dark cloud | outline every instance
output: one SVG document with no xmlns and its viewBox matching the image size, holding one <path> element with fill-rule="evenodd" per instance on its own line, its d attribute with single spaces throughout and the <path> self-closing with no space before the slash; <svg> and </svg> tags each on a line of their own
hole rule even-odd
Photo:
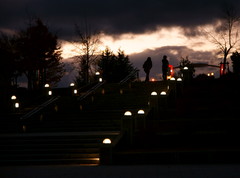
<svg viewBox="0 0 240 178">
<path fill-rule="evenodd" d="M 74 23 L 79 23 L 85 19 L 97 30 L 101 30 L 110 34 L 116 34 L 129 32 L 136 33 L 140 33 L 153 30 L 160 26 L 179 26 L 186 27 L 186 34 L 191 35 L 195 35 L 194 27 L 203 24 L 211 23 L 214 19 L 219 17 L 220 13 L 225 1 L 221 0 L 203 0 L 199 1 L 187 0 L 183 1 L 175 0 L 147 0 L 149 1 L 127 0 L 118 1 L 108 0 L 103 1 L 95 0 L 25 0 L 1 0 L 0 5 L 0 28 L 17 28 L 24 27 L 24 21 L 31 16 L 37 16 L 48 22 L 52 28 L 59 32 L 64 37 L 72 36 L 74 33 Z M 238 1 L 229 0 L 226 2 L 234 4 L 236 8 L 240 7 Z"/>
</svg>

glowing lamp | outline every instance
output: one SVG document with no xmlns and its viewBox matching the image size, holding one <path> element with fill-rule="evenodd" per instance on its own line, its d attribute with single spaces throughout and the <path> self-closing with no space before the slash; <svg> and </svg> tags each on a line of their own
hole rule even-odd
<svg viewBox="0 0 240 178">
<path fill-rule="evenodd" d="M 14 94 L 12 97 L 11 95 L 11 100 L 16 100 L 17 98 Z"/>
<path fill-rule="evenodd" d="M 98 75 L 96 76 L 100 75 L 100 72 L 96 72 L 95 75 Z"/>
<path fill-rule="evenodd" d="M 102 82 L 103 81 L 102 78 L 99 78 L 99 82 Z"/>
<path fill-rule="evenodd" d="M 49 91 L 48 94 L 50 97 L 52 95 L 52 91 Z"/>
<path fill-rule="evenodd" d="M 182 69 L 187 70 L 188 70 L 188 67 L 186 66 Z"/>
<path fill-rule="evenodd" d="M 72 87 L 76 85 L 74 83 L 70 83 L 71 88 Z"/>
<path fill-rule="evenodd" d="M 73 93 L 74 91 L 74 94 L 77 94 L 77 89 L 74 89 Z"/>
<path fill-rule="evenodd" d="M 105 138 L 103 141 L 103 144 L 111 144 L 111 140 L 109 138 Z"/>
<path fill-rule="evenodd" d="M 153 91 L 151 94 L 151 96 L 156 96 L 157 94 L 157 92 Z"/>
<path fill-rule="evenodd" d="M 44 87 L 47 88 L 51 86 L 49 84 L 45 84 Z"/>
<path fill-rule="evenodd" d="M 177 81 L 182 81 L 182 78 L 178 78 Z"/>
<path fill-rule="evenodd" d="M 166 93 L 167 92 L 163 91 L 159 94 L 162 95 L 166 95 Z"/>
<path fill-rule="evenodd" d="M 132 113 L 130 111 L 126 111 L 124 114 L 124 116 L 132 116 Z"/>
<path fill-rule="evenodd" d="M 214 76 L 214 73 L 212 71 L 211 76 Z"/>
<path fill-rule="evenodd" d="M 141 115 L 145 114 L 144 110 L 140 110 L 139 109 L 138 114 Z"/>
<path fill-rule="evenodd" d="M 173 77 L 170 78 L 171 81 L 175 81 L 175 78 Z"/>
<path fill-rule="evenodd" d="M 18 102 L 16 103 L 15 104 L 15 108 L 19 108 L 20 106 Z"/>
</svg>

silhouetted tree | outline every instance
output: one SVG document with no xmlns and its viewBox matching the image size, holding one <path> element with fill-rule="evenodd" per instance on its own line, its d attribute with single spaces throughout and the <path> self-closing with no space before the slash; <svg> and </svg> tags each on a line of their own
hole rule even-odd
<svg viewBox="0 0 240 178">
<path fill-rule="evenodd" d="M 88 84 L 90 81 L 90 75 L 93 74 L 92 69 L 95 64 L 98 57 L 98 45 L 100 42 L 99 37 L 99 33 L 97 32 L 93 32 L 90 27 L 86 22 L 85 25 L 81 27 L 77 25 L 75 25 L 75 29 L 77 37 L 74 41 L 74 45 L 76 48 L 79 55 L 76 59 L 78 70 L 77 83 L 81 85 L 82 84 Z"/>
<path fill-rule="evenodd" d="M 7 104 L 10 97 L 11 88 L 13 79 L 16 72 L 16 63 L 14 53 L 14 41 L 13 37 L 11 37 L 2 33 L 0 37 L 0 61 L 1 65 L 0 76 L 0 102 L 1 100 L 0 108 L 5 110 L 6 108 L 7 110 Z"/>
<path fill-rule="evenodd" d="M 212 32 L 207 32 L 207 34 L 211 42 L 216 45 L 219 49 L 223 56 L 223 65 L 224 63 L 223 73 L 224 75 L 227 71 L 226 72 L 227 66 L 227 58 L 233 48 L 239 43 L 239 39 L 238 32 L 240 19 L 239 16 L 233 6 L 225 6 L 224 15 L 220 20 L 218 24 L 218 26 L 214 27 L 214 31 Z"/>
<path fill-rule="evenodd" d="M 232 61 L 233 71 L 234 74 L 240 75 L 240 54 L 236 51 L 237 52 L 233 52 L 230 58 L 231 58 Z"/>
<path fill-rule="evenodd" d="M 28 28 L 19 32 L 18 37 L 17 44 L 17 48 L 19 55 L 19 60 L 21 65 L 21 69 L 27 77 L 28 81 L 28 89 L 36 89 L 41 88 L 48 81 L 51 85 L 56 84 L 60 80 L 64 73 L 64 70 L 61 56 L 61 52 L 60 48 L 58 44 L 57 37 L 56 35 L 51 33 L 48 28 L 40 19 L 35 19 L 34 24 L 30 23 Z"/>
<path fill-rule="evenodd" d="M 129 59 L 129 57 L 125 55 L 124 51 L 120 50 L 119 50 L 117 55 L 113 54 L 113 52 L 108 48 L 106 48 L 105 51 L 103 51 L 100 59 L 98 63 L 99 70 L 102 72 L 103 79 L 107 81 L 108 82 L 118 82 L 125 78 L 128 75 L 133 71 L 137 69 L 133 67 L 133 66 Z"/>
</svg>

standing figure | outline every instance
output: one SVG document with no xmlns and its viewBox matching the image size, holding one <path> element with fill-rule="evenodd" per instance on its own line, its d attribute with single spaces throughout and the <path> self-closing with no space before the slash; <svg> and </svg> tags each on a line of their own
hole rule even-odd
<svg viewBox="0 0 240 178">
<path fill-rule="evenodd" d="M 162 74 L 163 80 L 167 80 L 167 76 L 168 72 L 169 63 L 167 59 L 167 57 L 168 56 L 164 55 L 162 61 Z"/>
<path fill-rule="evenodd" d="M 148 82 L 149 80 L 149 74 L 152 67 L 152 62 L 151 57 L 148 57 L 146 61 L 145 61 L 143 65 L 144 71 L 146 73 L 146 77 L 145 81 Z"/>
</svg>

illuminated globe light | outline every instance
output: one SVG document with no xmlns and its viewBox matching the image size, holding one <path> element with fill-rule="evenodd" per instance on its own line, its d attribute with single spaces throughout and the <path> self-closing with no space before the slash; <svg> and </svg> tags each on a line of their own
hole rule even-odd
<svg viewBox="0 0 240 178">
<path fill-rule="evenodd" d="M 15 108 L 19 108 L 20 106 L 18 102 L 16 103 L 15 104 Z"/>
<path fill-rule="evenodd" d="M 170 78 L 171 81 L 175 81 L 175 78 L 173 77 Z"/>
<path fill-rule="evenodd" d="M 182 69 L 187 70 L 188 70 L 188 67 L 186 66 Z"/>
<path fill-rule="evenodd" d="M 111 144 L 111 140 L 109 138 L 105 138 L 103 141 L 103 144 Z"/>
<path fill-rule="evenodd" d="M 44 87 L 47 88 L 51 86 L 49 84 L 45 84 Z"/>
<path fill-rule="evenodd" d="M 214 76 L 214 73 L 212 71 L 211 76 Z"/>
<path fill-rule="evenodd" d="M 74 89 L 73 93 L 74 91 L 74 94 L 77 94 L 77 89 Z"/>
<path fill-rule="evenodd" d="M 178 78 L 177 81 L 182 81 L 182 78 Z"/>
<path fill-rule="evenodd" d="M 70 83 L 70 86 L 75 86 L 75 84 L 74 83 Z"/>
<path fill-rule="evenodd" d="M 168 94 L 164 91 L 163 91 L 159 94 L 161 95 L 165 95 Z"/>
<path fill-rule="evenodd" d="M 150 78 L 152 79 L 149 81 L 154 82 L 157 80 L 155 78 Z"/>
<path fill-rule="evenodd" d="M 124 114 L 124 116 L 132 116 L 132 113 L 130 111 L 126 111 Z"/>
<path fill-rule="evenodd" d="M 11 95 L 11 100 L 16 100 L 17 98 L 14 94 L 12 97 Z"/>
<path fill-rule="evenodd" d="M 95 75 L 98 75 L 96 76 L 100 75 L 100 72 L 96 72 Z"/>
<path fill-rule="evenodd" d="M 49 91 L 48 94 L 50 97 L 52 95 L 52 91 Z"/>
<path fill-rule="evenodd" d="M 151 94 L 151 96 L 157 96 L 157 92 L 153 91 Z"/>
<path fill-rule="evenodd" d="M 144 110 L 140 110 L 139 109 L 138 114 L 142 115 L 145 114 Z"/>
<path fill-rule="evenodd" d="M 99 82 L 102 82 L 103 81 L 102 78 L 99 78 Z"/>
</svg>

